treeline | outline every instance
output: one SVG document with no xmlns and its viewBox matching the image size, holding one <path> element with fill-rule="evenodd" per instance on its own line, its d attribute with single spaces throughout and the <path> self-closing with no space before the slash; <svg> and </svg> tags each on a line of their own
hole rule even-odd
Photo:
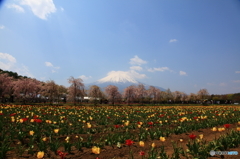
<svg viewBox="0 0 240 159">
<path fill-rule="evenodd" d="M 33 78 L 29 78 L 25 76 L 19 76 L 17 73 L 9 71 L 4 71 L 0 69 L 0 101 L 3 103 L 20 103 L 24 104 L 29 103 L 61 103 L 72 102 L 75 106 L 77 103 L 88 102 L 95 104 L 102 103 L 110 103 L 113 105 L 116 103 L 124 103 L 129 105 L 132 103 L 146 104 L 144 103 L 157 104 L 163 103 L 176 104 L 182 103 L 201 104 L 205 103 L 212 104 L 230 104 L 240 102 L 240 93 L 233 94 L 219 95 L 209 95 L 207 89 L 203 89 L 199 90 L 196 94 L 194 93 L 187 94 L 183 92 L 177 91 L 171 92 L 169 88 L 165 91 L 162 91 L 154 86 L 150 86 L 147 90 L 144 85 L 140 84 L 137 86 L 130 86 L 124 89 L 123 93 L 119 93 L 118 87 L 111 85 L 107 86 L 103 91 L 96 85 L 91 86 L 87 91 L 82 79 L 78 78 L 70 77 L 68 81 L 70 85 L 69 87 L 64 87 L 66 86 L 56 84 L 53 80 L 51 80 L 44 82 Z"/>
</svg>

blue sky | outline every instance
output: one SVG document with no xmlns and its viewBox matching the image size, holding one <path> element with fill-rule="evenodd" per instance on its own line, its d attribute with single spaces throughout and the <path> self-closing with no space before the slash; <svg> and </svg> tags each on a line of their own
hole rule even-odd
<svg viewBox="0 0 240 159">
<path fill-rule="evenodd" d="M 67 80 L 70 76 L 82 78 L 86 84 L 94 82 L 106 76 L 110 72 L 124 71 L 140 82 L 162 87 L 174 91 L 178 90 L 187 93 L 196 93 L 201 89 L 206 88 L 210 94 L 217 94 L 236 93 L 240 92 L 240 0 L 234 0 L 152 0 L 148 1 L 144 0 L 78 0 L 7 0 L 0 5 L 0 69 L 9 70 L 44 81 L 52 80 L 61 85 L 69 86 Z"/>
</svg>

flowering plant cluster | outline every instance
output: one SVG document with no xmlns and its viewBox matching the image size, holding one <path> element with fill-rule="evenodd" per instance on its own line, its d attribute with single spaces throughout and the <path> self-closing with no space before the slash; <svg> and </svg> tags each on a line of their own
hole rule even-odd
<svg viewBox="0 0 240 159">
<path fill-rule="evenodd" d="M 173 156 L 184 155 L 189 155 L 194 156 L 200 152 L 204 153 L 208 150 L 202 134 L 199 136 L 193 133 L 194 130 L 205 129 L 209 128 L 214 132 L 226 133 L 228 136 L 235 135 L 235 140 L 233 141 L 228 137 L 219 139 L 215 138 L 216 143 L 210 143 L 219 145 L 214 149 L 223 149 L 238 145 L 240 126 L 240 122 L 238 128 L 232 125 L 237 123 L 240 117 L 239 108 L 235 107 L 188 107 L 165 107 L 151 106 L 147 107 L 129 106 L 119 108 L 110 106 L 102 107 L 65 107 L 43 106 L 36 107 L 28 106 L 2 105 L 0 108 L 0 146 L 1 150 L 0 155 L 4 156 L 10 150 L 21 156 L 23 152 L 21 148 L 26 148 L 25 151 L 29 154 L 34 155 L 38 158 L 42 158 L 51 151 L 55 152 L 55 155 L 63 158 L 72 153 L 74 148 L 81 152 L 83 147 L 91 149 L 93 154 L 98 158 L 104 152 L 100 150 L 106 146 L 116 146 L 120 149 L 126 147 L 129 149 L 129 155 L 132 159 L 136 155 L 133 150 L 134 146 L 140 147 L 141 151 L 137 155 L 145 158 L 148 151 L 148 158 L 155 158 L 159 156 L 166 159 L 168 156 L 165 151 L 164 145 L 168 140 L 169 136 L 173 134 L 177 135 L 189 132 L 189 140 L 187 144 L 188 149 L 185 153 L 177 144 L 173 143 L 174 152 Z M 231 140 L 234 144 L 223 147 L 223 143 L 227 143 Z M 146 142 L 152 143 L 146 151 Z M 159 143 L 151 142 L 158 139 Z M 183 139 L 179 139 L 180 143 L 184 142 Z M 14 145 L 12 148 L 10 145 Z"/>
</svg>

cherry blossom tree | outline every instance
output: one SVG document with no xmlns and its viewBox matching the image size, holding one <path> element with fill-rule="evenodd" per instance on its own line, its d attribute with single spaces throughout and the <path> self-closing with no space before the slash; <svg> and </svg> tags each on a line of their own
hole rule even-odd
<svg viewBox="0 0 240 159">
<path fill-rule="evenodd" d="M 110 85 L 106 87 L 105 90 L 105 91 L 107 95 L 108 100 L 111 100 L 112 104 L 113 106 L 115 101 L 115 100 L 120 98 L 121 96 L 121 95 L 118 90 L 118 87 L 117 87 L 113 85 Z"/>
<path fill-rule="evenodd" d="M 156 100 L 158 90 L 159 91 L 161 91 L 153 86 L 150 86 L 148 90 L 147 89 L 147 94 L 149 99 L 149 103 L 152 99 L 152 102 L 155 102 Z"/>
<path fill-rule="evenodd" d="M 130 102 L 134 102 L 133 101 L 136 97 L 136 87 L 134 86 L 130 86 L 126 88 L 125 87 L 123 94 L 123 98 L 125 98 L 127 102 L 127 105 L 130 105 Z"/>
<path fill-rule="evenodd" d="M 54 101 L 57 97 L 58 85 L 54 82 L 56 81 L 50 80 L 49 81 L 45 81 L 47 82 L 42 86 L 42 90 L 41 93 L 45 98 L 45 99 L 47 98 L 49 100 L 50 104 L 53 104 Z"/>
<path fill-rule="evenodd" d="M 143 105 L 143 101 L 147 94 L 145 87 L 143 84 L 139 84 L 137 87 L 136 92 L 136 94 L 142 105 Z"/>
<path fill-rule="evenodd" d="M 89 90 L 88 93 L 89 91 L 88 95 L 94 99 L 94 105 L 97 105 L 97 98 L 101 98 L 103 95 L 103 94 L 98 86 L 94 85 L 92 85 Z"/>
<path fill-rule="evenodd" d="M 68 80 L 69 83 L 71 84 L 69 88 L 68 89 L 70 99 L 74 101 L 74 105 L 76 105 L 77 97 L 79 100 L 79 98 L 83 99 L 85 94 L 84 85 L 83 80 L 81 78 L 77 78 L 75 79 L 74 77 L 70 77 Z"/>
<path fill-rule="evenodd" d="M 10 84 L 11 86 L 12 77 L 9 77 L 8 74 L 4 73 L 5 74 L 0 74 L 0 97 L 2 98 L 2 102 L 5 102 L 5 95 L 8 93 L 9 89 Z"/>
<path fill-rule="evenodd" d="M 197 93 L 199 99 L 203 101 L 203 100 L 208 98 L 209 94 L 207 89 L 200 89 Z"/>
<path fill-rule="evenodd" d="M 17 80 L 15 84 L 13 90 L 14 88 L 14 95 L 19 99 L 21 99 L 24 104 L 28 101 L 28 99 L 32 98 L 34 96 L 35 84 L 36 81 L 32 79 L 28 78 L 21 78 Z"/>
</svg>

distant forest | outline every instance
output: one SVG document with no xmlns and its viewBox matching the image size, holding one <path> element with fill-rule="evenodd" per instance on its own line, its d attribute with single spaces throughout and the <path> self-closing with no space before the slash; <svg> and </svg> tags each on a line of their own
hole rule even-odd
<svg viewBox="0 0 240 159">
<path fill-rule="evenodd" d="M 117 87 L 111 85 L 105 88 L 105 91 L 102 92 L 98 86 L 94 85 L 88 90 L 85 90 L 84 84 L 81 78 L 76 79 L 71 76 L 68 80 L 70 86 L 66 87 L 62 85 L 57 84 L 52 80 L 44 82 L 36 79 L 25 76 L 18 75 L 18 73 L 10 71 L 7 71 L 0 69 L 0 102 L 5 103 L 12 103 L 16 102 L 27 103 L 45 103 L 74 102 L 74 104 L 82 102 L 103 103 L 110 102 L 114 104 L 115 102 L 120 103 L 140 103 L 157 104 L 170 103 L 175 104 L 182 103 L 189 104 L 187 103 L 198 104 L 203 103 L 207 101 L 210 104 L 229 104 L 240 103 L 240 93 L 228 94 L 221 94 L 223 95 L 214 94 L 210 95 L 206 89 L 199 90 L 196 94 L 192 93 L 188 95 L 188 94 L 179 91 L 171 92 L 169 88 L 167 91 L 162 91 L 152 86 L 147 90 L 145 89 L 143 85 L 135 86 L 130 86 L 126 88 L 122 94 L 119 92 Z M 83 98 L 85 97 L 92 97 L 90 98 Z"/>
</svg>

